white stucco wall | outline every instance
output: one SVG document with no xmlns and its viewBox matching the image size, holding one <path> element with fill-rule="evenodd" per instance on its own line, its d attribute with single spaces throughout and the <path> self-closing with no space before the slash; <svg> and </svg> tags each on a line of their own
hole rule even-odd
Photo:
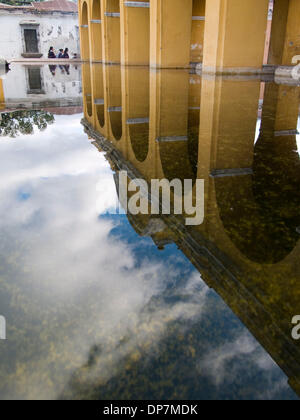
<svg viewBox="0 0 300 420">
<path fill-rule="evenodd" d="M 22 30 L 20 23 L 27 22 L 39 23 L 40 47 L 40 51 L 43 55 L 43 58 L 47 58 L 49 47 L 52 46 L 56 49 L 68 47 L 71 57 L 73 53 L 80 54 L 79 41 L 78 14 L 62 14 L 57 12 L 47 13 L 33 13 L 16 11 L 8 12 L 0 9 L 0 56 L 9 61 L 22 58 L 21 54 L 24 52 L 24 44 Z"/>
</svg>

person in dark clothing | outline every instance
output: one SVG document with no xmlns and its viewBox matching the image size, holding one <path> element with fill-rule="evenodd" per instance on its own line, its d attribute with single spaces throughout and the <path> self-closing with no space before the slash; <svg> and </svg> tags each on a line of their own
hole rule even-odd
<svg viewBox="0 0 300 420">
<path fill-rule="evenodd" d="M 52 47 L 50 47 L 48 54 L 48 58 L 51 59 L 56 58 L 56 56 L 54 52 L 54 48 Z"/>
<path fill-rule="evenodd" d="M 62 49 L 59 50 L 58 58 L 65 58 L 63 57 L 64 53 L 64 50 Z"/>
<path fill-rule="evenodd" d="M 69 51 L 67 47 L 64 51 L 63 58 L 68 59 L 69 59 Z"/>
</svg>

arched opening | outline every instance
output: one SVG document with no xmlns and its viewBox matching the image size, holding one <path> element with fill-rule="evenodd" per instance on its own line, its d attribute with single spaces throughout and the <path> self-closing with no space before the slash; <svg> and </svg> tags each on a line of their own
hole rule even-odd
<svg viewBox="0 0 300 420">
<path fill-rule="evenodd" d="M 108 87 L 109 85 L 108 94 L 108 111 L 111 129 L 112 134 L 115 140 L 120 140 L 122 136 L 122 102 L 121 79 L 121 71 L 120 66 L 107 66 L 108 76 Z"/>
<path fill-rule="evenodd" d="M 101 0 L 93 0 L 92 11 L 91 27 L 92 47 L 92 60 L 101 62 L 102 60 L 102 31 L 101 8 Z"/>
<path fill-rule="evenodd" d="M 86 2 L 83 2 L 82 8 L 81 19 L 80 31 L 81 43 L 81 55 L 83 60 L 90 60 L 90 50 L 89 29 L 88 24 L 89 20 L 88 11 L 88 6 Z"/>
<path fill-rule="evenodd" d="M 192 19 L 191 44 L 190 59 L 191 63 L 201 63 L 203 60 L 204 35 L 205 23 L 205 18 L 206 0 L 193 0 Z"/>
<path fill-rule="evenodd" d="M 108 63 L 120 63 L 120 50 L 121 52 L 120 43 L 120 0 L 107 0 L 105 13 L 106 41 L 105 48 L 106 46 L 105 55 L 105 61 Z"/>
<path fill-rule="evenodd" d="M 129 129 L 129 135 L 133 151 L 137 160 L 141 162 L 145 161 L 148 155 L 149 145 L 149 124 L 150 92 L 149 70 L 142 68 L 131 68 L 128 72 L 128 102 L 127 119 L 126 123 Z"/>
</svg>

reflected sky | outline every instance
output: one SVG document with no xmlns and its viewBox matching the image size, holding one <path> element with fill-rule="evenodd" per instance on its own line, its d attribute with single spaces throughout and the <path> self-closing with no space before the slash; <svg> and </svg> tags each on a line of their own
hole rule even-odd
<svg viewBox="0 0 300 420">
<path fill-rule="evenodd" d="M 0 145 L 0 260 L 0 314 L 5 316 L 7 321 L 7 341 L 0 341 L 0 399 L 7 399 L 203 399 L 256 399 L 297 398 L 287 383 L 287 378 L 217 294 L 206 286 L 199 273 L 175 245 L 168 245 L 164 251 L 159 251 L 150 238 L 137 236 L 125 215 L 110 215 L 106 212 L 116 200 L 116 189 L 112 172 L 104 154 L 99 152 L 88 140 L 80 123 L 82 115 L 58 116 L 46 131 L 29 136 L 20 136 L 15 139 L 1 138 Z"/>
</svg>

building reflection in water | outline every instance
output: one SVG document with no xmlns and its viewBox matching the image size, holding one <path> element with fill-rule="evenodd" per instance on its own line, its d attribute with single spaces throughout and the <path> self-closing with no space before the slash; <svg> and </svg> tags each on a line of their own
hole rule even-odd
<svg viewBox="0 0 300 420">
<path fill-rule="evenodd" d="M 300 312 L 300 230 L 300 164 L 296 141 L 299 107 L 299 87 L 266 83 L 262 83 L 260 79 L 203 77 L 181 70 L 149 71 L 143 68 L 122 68 L 118 66 L 86 65 L 82 69 L 85 119 L 83 123 L 89 136 L 95 140 L 94 145 L 107 153 L 107 158 L 116 173 L 122 169 L 149 182 L 154 178 L 205 179 L 205 221 L 200 227 L 187 228 L 179 216 L 163 216 L 128 215 L 131 224 L 140 235 L 149 235 L 160 249 L 169 243 L 175 243 L 197 268 L 205 282 L 219 294 L 288 376 L 291 387 L 300 395 L 300 344 L 291 337 L 291 318 Z M 260 134 L 256 136 L 261 91 L 264 95 Z"/>
</svg>

